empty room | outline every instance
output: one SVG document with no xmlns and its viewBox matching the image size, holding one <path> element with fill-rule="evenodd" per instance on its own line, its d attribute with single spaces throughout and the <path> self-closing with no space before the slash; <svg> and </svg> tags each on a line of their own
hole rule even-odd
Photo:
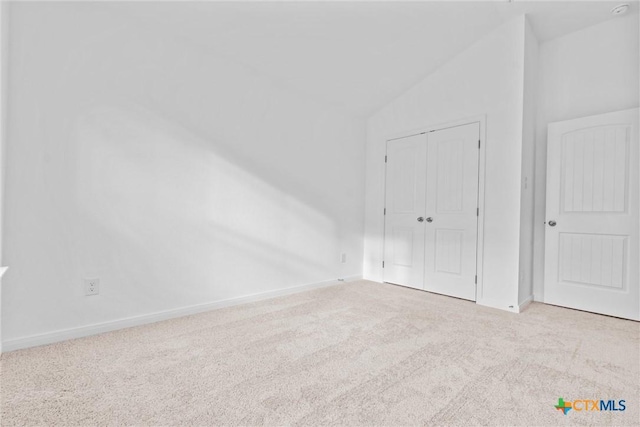
<svg viewBox="0 0 640 427">
<path fill-rule="evenodd" d="M 640 425 L 640 4 L 636 1 L 0 1 L 0 426 L 475 426 Z"/>
</svg>

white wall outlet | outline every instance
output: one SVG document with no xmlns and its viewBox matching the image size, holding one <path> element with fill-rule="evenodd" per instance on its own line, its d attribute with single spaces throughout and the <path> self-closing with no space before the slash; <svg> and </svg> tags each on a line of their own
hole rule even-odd
<svg viewBox="0 0 640 427">
<path fill-rule="evenodd" d="M 341 256 L 341 263 L 346 263 L 347 257 L 346 253 L 342 253 Z"/>
<path fill-rule="evenodd" d="M 84 279 L 85 293 L 86 296 L 97 295 L 99 294 L 100 281 L 99 278 L 93 278 L 89 279 Z"/>
</svg>

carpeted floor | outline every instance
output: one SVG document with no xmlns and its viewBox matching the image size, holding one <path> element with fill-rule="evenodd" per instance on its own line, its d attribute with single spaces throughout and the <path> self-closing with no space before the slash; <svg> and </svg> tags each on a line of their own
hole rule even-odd
<svg viewBox="0 0 640 427">
<path fill-rule="evenodd" d="M 359 281 L 72 341 L 3 354 L 1 361 L 2 425 L 464 425 L 640 425 L 640 323 L 534 303 L 520 315 L 482 307 L 469 302 L 400 287 Z M 554 408 L 560 396 L 566 400 L 626 399 L 626 411 L 571 411 L 566 415 Z"/>
</svg>

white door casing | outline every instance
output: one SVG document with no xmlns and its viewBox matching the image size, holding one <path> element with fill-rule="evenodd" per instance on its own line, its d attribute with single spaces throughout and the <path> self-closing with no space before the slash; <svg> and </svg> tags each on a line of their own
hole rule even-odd
<svg viewBox="0 0 640 427">
<path fill-rule="evenodd" d="M 478 224 L 479 146 L 480 123 L 473 123 L 462 126 L 457 126 L 428 133 L 426 212 L 426 233 L 425 290 L 475 301 L 476 297 L 476 261 Z"/>
<path fill-rule="evenodd" d="M 424 221 L 426 176 L 426 135 L 419 134 L 387 142 L 385 206 L 384 261 L 384 281 L 407 286 L 418 289 L 424 289 L 424 222 L 420 222 L 419 217 Z"/>
<path fill-rule="evenodd" d="M 548 132 L 544 302 L 629 319 L 640 320 L 639 191 L 638 108 L 549 124 Z"/>
</svg>

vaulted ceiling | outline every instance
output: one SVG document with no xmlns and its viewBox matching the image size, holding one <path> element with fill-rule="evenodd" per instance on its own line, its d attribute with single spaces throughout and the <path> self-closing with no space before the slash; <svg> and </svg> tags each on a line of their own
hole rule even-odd
<svg viewBox="0 0 640 427">
<path fill-rule="evenodd" d="M 544 41 L 614 18 L 609 11 L 620 1 L 521 2 L 517 1 L 427 2 L 193 2 L 180 1 L 176 2 L 137 2 L 108 4 L 119 15 L 134 19 L 141 24 L 155 27 L 268 76 L 276 83 L 330 104 L 342 107 L 354 115 L 367 116 L 390 101 L 480 38 L 513 16 L 526 13 L 539 40 Z M 638 3 L 633 1 L 630 13 L 638 14 Z"/>
</svg>

